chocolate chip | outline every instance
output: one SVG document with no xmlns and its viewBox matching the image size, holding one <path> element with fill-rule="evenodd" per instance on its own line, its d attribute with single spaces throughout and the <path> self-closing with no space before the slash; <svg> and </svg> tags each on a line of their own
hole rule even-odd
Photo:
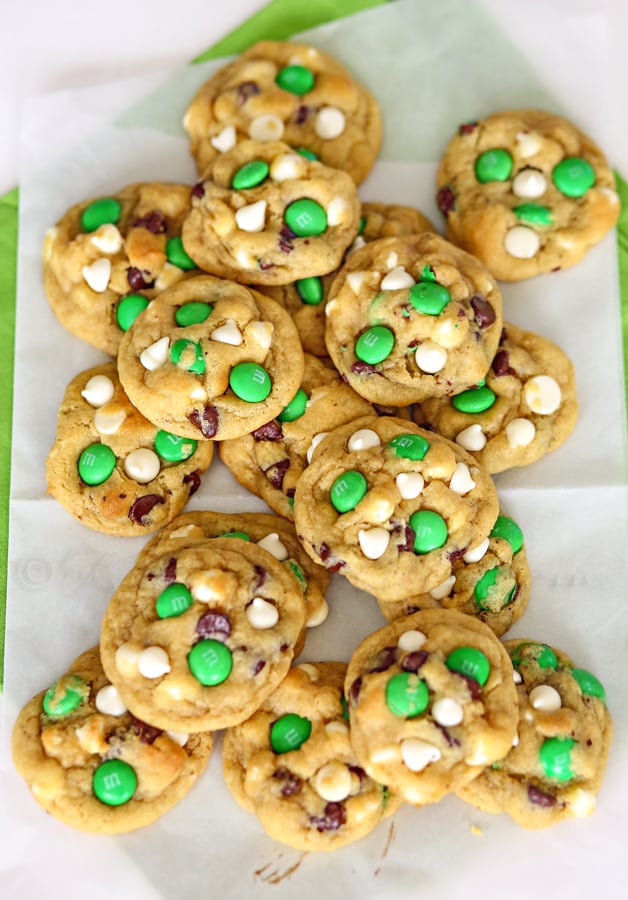
<svg viewBox="0 0 628 900">
<path fill-rule="evenodd" d="M 272 269 L 275 265 L 270 261 L 262 259 L 259 259 L 258 262 L 259 267 L 262 271 L 266 271 Z"/>
<path fill-rule="evenodd" d="M 143 289 L 150 288 L 153 284 L 153 282 L 145 280 L 144 276 L 141 270 L 136 267 L 127 267 L 127 279 L 130 287 L 133 291 L 137 292 Z"/>
<path fill-rule="evenodd" d="M 278 247 L 280 251 L 287 254 L 291 252 L 294 248 L 291 243 L 284 240 L 280 237 L 278 241 Z"/>
<path fill-rule="evenodd" d="M 145 215 L 137 218 L 133 222 L 133 227 L 142 227 L 156 235 L 165 233 L 167 228 L 167 224 L 165 216 L 159 210 L 153 210 Z"/>
<path fill-rule="evenodd" d="M 147 744 L 151 744 L 155 741 L 157 737 L 163 733 L 163 730 L 150 725 L 131 715 L 131 727 L 134 733 L 139 736 L 140 742 Z"/>
<path fill-rule="evenodd" d="M 255 585 L 254 586 L 254 590 L 256 591 L 263 586 L 267 579 L 267 571 L 261 566 L 255 563 L 254 570 L 257 576 Z"/>
<path fill-rule="evenodd" d="M 398 552 L 408 552 L 413 551 L 416 534 L 409 524 L 403 524 L 401 527 L 403 530 L 404 543 L 398 543 Z"/>
<path fill-rule="evenodd" d="M 527 794 L 530 802 L 535 805 L 546 808 L 553 807 L 557 802 L 556 797 L 543 791 L 531 784 L 529 784 L 527 788 Z"/>
<path fill-rule="evenodd" d="M 451 211 L 455 209 L 456 200 L 454 192 L 450 186 L 446 185 L 439 190 L 437 194 L 436 200 L 439 210 L 443 215 L 448 216 Z"/>
<path fill-rule="evenodd" d="M 306 121 L 310 113 L 310 109 L 307 105 L 303 104 L 298 107 L 295 117 L 295 124 L 302 124 Z"/>
<path fill-rule="evenodd" d="M 251 97 L 260 93 L 260 89 L 256 82 L 250 80 L 241 83 L 237 88 L 238 98 L 239 103 L 243 104 Z"/>
<path fill-rule="evenodd" d="M 405 671 L 416 674 L 421 667 L 426 661 L 428 659 L 429 653 L 423 650 L 419 650 L 410 653 L 404 657 L 401 663 L 401 668 Z"/>
<path fill-rule="evenodd" d="M 204 184 L 201 180 L 193 186 L 191 190 L 191 197 L 198 198 L 202 198 L 205 194 L 205 189 Z"/>
<path fill-rule="evenodd" d="M 150 494 L 139 497 L 132 505 L 127 516 L 135 523 L 143 526 L 151 523 L 145 520 L 156 505 L 164 504 L 165 500 L 162 496 L 154 494 Z"/>
<path fill-rule="evenodd" d="M 231 623 L 229 617 L 220 611 L 213 610 L 205 613 L 198 619 L 195 628 L 196 633 L 202 638 L 212 638 L 223 643 L 227 640 L 231 633 Z"/>
<path fill-rule="evenodd" d="M 467 551 L 469 547 L 459 548 L 460 549 L 453 550 L 448 553 L 448 560 L 452 563 L 463 557 Z"/>
<path fill-rule="evenodd" d="M 274 442 L 279 441 L 283 438 L 282 425 L 273 419 L 252 432 L 252 435 L 255 441 L 270 441 Z"/>
<path fill-rule="evenodd" d="M 491 304 L 484 298 L 478 295 L 473 295 L 470 302 L 475 314 L 475 320 L 481 328 L 487 327 L 494 323 L 496 319 L 496 314 Z"/>
<path fill-rule="evenodd" d="M 165 581 L 170 583 L 176 581 L 176 575 L 177 561 L 175 557 L 169 558 L 169 560 L 164 571 L 164 575 L 163 576 Z"/>
<path fill-rule="evenodd" d="M 460 741 L 452 735 L 446 728 L 435 722 L 434 724 L 438 727 L 443 736 L 450 747 L 456 746 L 460 746 Z"/>
<path fill-rule="evenodd" d="M 324 564 L 328 572 L 332 574 L 337 573 L 345 564 L 344 560 L 339 560 L 334 556 L 332 556 L 331 550 L 327 544 L 323 542 L 318 549 L 318 554 L 321 560 Z"/>
<path fill-rule="evenodd" d="M 474 121 L 475 122 L 471 122 L 460 124 L 458 131 L 460 135 L 467 135 L 473 132 L 476 128 L 478 123 Z"/>
<path fill-rule="evenodd" d="M 466 683 L 472 700 L 479 700 L 482 696 L 482 686 L 474 679 L 460 672 L 453 673 L 458 677 L 462 678 Z"/>
<path fill-rule="evenodd" d="M 310 816 L 310 824 L 320 832 L 325 832 L 337 830 L 346 823 L 346 809 L 341 803 L 333 802 L 328 802 L 325 807 L 323 816 Z"/>
<path fill-rule="evenodd" d="M 502 349 L 497 352 L 494 358 L 491 366 L 492 370 L 496 376 L 512 375 L 516 374 L 509 364 L 509 355 L 507 351 Z"/>
<path fill-rule="evenodd" d="M 293 488 L 288 488 L 285 492 L 286 496 L 291 499 L 294 498 L 296 491 L 296 487 L 291 487 Z"/>
<path fill-rule="evenodd" d="M 255 676 L 261 672 L 263 668 L 264 668 L 266 664 L 266 660 L 260 659 L 262 660 L 258 660 L 254 667 L 253 672 L 253 676 Z"/>
<path fill-rule="evenodd" d="M 192 472 L 185 475 L 183 479 L 183 484 L 190 485 L 189 492 L 190 496 L 194 494 L 199 488 L 201 484 L 200 472 L 196 470 Z"/>
<path fill-rule="evenodd" d="M 349 699 L 352 704 L 357 704 L 363 680 L 361 675 L 354 680 L 350 687 L 349 692 Z"/>
<path fill-rule="evenodd" d="M 287 458 L 282 460 L 265 470 L 266 477 L 273 487 L 279 490 L 282 489 L 284 477 L 290 466 L 290 460 Z"/>
<path fill-rule="evenodd" d="M 348 765 L 349 771 L 354 774 L 358 777 L 361 783 L 367 780 L 368 776 L 364 769 L 358 766 L 354 765 Z"/>
<path fill-rule="evenodd" d="M 355 361 L 351 366 L 351 370 L 354 374 L 363 375 L 369 375 L 375 372 L 375 366 L 360 360 Z"/>
<path fill-rule="evenodd" d="M 369 673 L 376 673 L 386 671 L 396 660 L 397 646 L 390 646 L 382 649 L 377 655 L 375 665 L 369 669 Z"/>
<path fill-rule="evenodd" d="M 195 427 L 199 429 L 205 438 L 211 438 L 215 436 L 218 430 L 219 424 L 219 416 L 218 411 L 214 406 L 208 405 L 203 408 L 202 414 L 195 408 L 187 418 Z"/>
<path fill-rule="evenodd" d="M 282 783 L 281 792 L 282 796 L 287 797 L 297 794 L 302 790 L 302 782 L 301 778 L 291 771 L 284 767 L 280 767 L 273 772 L 272 777 Z"/>
</svg>

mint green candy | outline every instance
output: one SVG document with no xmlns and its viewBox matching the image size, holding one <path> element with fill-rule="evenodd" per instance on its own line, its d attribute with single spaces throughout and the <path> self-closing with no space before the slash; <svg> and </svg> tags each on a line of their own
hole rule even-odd
<svg viewBox="0 0 628 900">
<path fill-rule="evenodd" d="M 229 378 L 230 387 L 239 398 L 248 402 L 260 402 L 266 399 L 271 392 L 272 384 L 269 374 L 262 366 L 251 362 L 236 364 L 231 371 Z"/>
<path fill-rule="evenodd" d="M 94 795 L 101 802 L 109 806 L 119 806 L 129 801 L 133 796 L 137 787 L 137 776 L 134 769 L 127 763 L 120 759 L 110 759 L 103 763 L 94 771 L 92 785 Z"/>
<path fill-rule="evenodd" d="M 272 724 L 270 731 L 270 743 L 273 751 L 279 755 L 300 748 L 310 736 L 312 728 L 311 722 L 306 718 L 293 713 L 289 713 L 281 717 Z"/>
<path fill-rule="evenodd" d="M 506 149 L 497 148 L 484 152 L 478 156 L 475 163 L 475 173 L 477 180 L 481 183 L 485 183 L 495 181 L 502 182 L 507 181 L 510 177 L 512 172 L 513 164 L 512 158 Z"/>
<path fill-rule="evenodd" d="M 478 581 L 474 589 L 474 597 L 477 607 L 482 610 L 486 610 L 495 611 L 495 585 L 497 584 L 500 573 L 506 571 L 504 567 L 495 567 L 486 571 Z M 513 598 L 516 588 L 516 583 L 501 599 L 501 607 L 506 606 Z"/>
<path fill-rule="evenodd" d="M 427 281 L 436 282 L 436 276 L 430 265 L 425 265 L 420 275 L 420 281 L 423 282 Z"/>
<path fill-rule="evenodd" d="M 398 435 L 389 442 L 389 446 L 393 448 L 397 457 L 418 461 L 422 460 L 430 449 L 430 444 L 423 436 L 409 433 Z"/>
<path fill-rule="evenodd" d="M 195 374 L 203 374 L 205 371 L 205 362 L 203 352 L 199 343 L 183 339 L 176 340 L 170 349 L 170 357 L 172 362 L 180 368 Z"/>
<path fill-rule="evenodd" d="M 572 668 L 571 673 L 583 694 L 599 698 L 603 701 L 606 699 L 605 690 L 601 682 L 591 673 L 586 670 L 579 668 Z"/>
<path fill-rule="evenodd" d="M 235 531 L 230 531 L 225 533 L 221 535 L 221 537 L 230 538 L 235 538 L 249 542 L 251 540 L 249 535 L 241 531 L 233 530 Z"/>
<path fill-rule="evenodd" d="M 286 224 L 296 236 L 301 237 L 317 236 L 325 232 L 327 228 L 327 215 L 323 207 L 317 202 L 309 198 L 302 198 L 289 204 L 284 213 L 284 220 Z"/>
<path fill-rule="evenodd" d="M 547 778 L 560 782 L 570 781 L 574 776 L 572 769 L 571 751 L 575 744 L 574 740 L 570 738 L 554 737 L 544 741 L 539 750 L 539 758 L 544 773 Z"/>
<path fill-rule="evenodd" d="M 488 659 L 483 652 L 474 647 L 464 646 L 454 649 L 447 657 L 445 663 L 448 669 L 466 676 L 476 681 L 481 685 L 484 685 L 488 679 L 490 672 L 490 664 Z"/>
<path fill-rule="evenodd" d="M 46 692 L 42 701 L 42 707 L 45 713 L 52 717 L 62 717 L 67 715 L 83 703 L 89 693 L 89 688 L 86 682 L 79 676 L 64 676 L 62 683 L 62 688 L 60 692 L 58 682 L 50 686 Z"/>
<path fill-rule="evenodd" d="M 471 414 L 478 414 L 487 410 L 493 406 L 496 401 L 496 394 L 488 387 L 484 385 L 479 387 L 470 389 L 452 397 L 451 402 L 455 409 L 464 413 Z"/>
<path fill-rule="evenodd" d="M 295 286 L 300 299 L 304 304 L 311 305 L 319 305 L 323 299 L 323 287 L 322 280 L 317 275 L 295 281 Z"/>
<path fill-rule="evenodd" d="M 305 412 L 308 400 L 308 394 L 301 387 L 290 402 L 277 417 L 278 421 L 283 422 L 291 422 L 296 420 L 302 416 Z"/>
<path fill-rule="evenodd" d="M 513 207 L 513 211 L 518 219 L 528 224 L 539 226 L 548 226 L 552 224 L 552 216 L 549 208 L 541 204 L 531 203 L 524 203 Z"/>
<path fill-rule="evenodd" d="M 268 163 L 262 160 L 252 160 L 236 171 L 232 178 L 231 187 L 236 190 L 240 190 L 249 189 L 258 185 L 266 179 L 269 173 L 270 168 Z"/>
<path fill-rule="evenodd" d="M 114 198 L 108 197 L 96 200 L 87 206 L 81 214 L 81 225 L 84 231 L 89 233 L 95 231 L 101 226 L 105 224 L 117 224 L 121 213 L 121 204 Z"/>
<path fill-rule="evenodd" d="M 89 485 L 94 486 L 104 483 L 112 474 L 116 465 L 116 457 L 112 449 L 105 444 L 95 443 L 85 448 L 79 456 L 78 465 L 79 475 L 83 482 Z"/>
<path fill-rule="evenodd" d="M 413 307 L 418 311 L 425 314 L 434 316 L 439 315 L 451 300 L 451 296 L 448 290 L 443 286 L 432 280 L 420 281 L 411 287 L 409 293 L 409 300 Z"/>
<path fill-rule="evenodd" d="M 125 332 L 129 329 L 139 315 L 150 303 L 149 299 L 140 294 L 130 294 L 121 298 L 116 308 L 116 319 L 120 328 Z"/>
<path fill-rule="evenodd" d="M 197 441 L 193 439 L 181 437 L 164 430 L 159 430 L 155 436 L 154 445 L 155 452 L 164 460 L 168 462 L 181 462 L 187 460 L 193 455 L 197 448 Z"/>
<path fill-rule="evenodd" d="M 387 707 L 394 715 L 400 718 L 414 718 L 422 714 L 427 708 L 429 704 L 429 690 L 426 683 L 415 674 L 403 672 L 392 676 L 386 684 L 385 697 Z"/>
<path fill-rule="evenodd" d="M 588 161 L 578 157 L 567 157 L 554 167 L 552 174 L 552 180 L 558 190 L 567 197 L 578 198 L 584 195 L 595 183 L 595 171 Z"/>
<path fill-rule="evenodd" d="M 189 652 L 187 657 L 189 670 L 201 685 L 208 686 L 215 686 L 222 683 L 228 678 L 233 666 L 232 654 L 226 645 L 213 639 L 208 638 L 200 641 Z"/>
<path fill-rule="evenodd" d="M 192 595 L 187 586 L 181 583 L 175 582 L 166 587 L 157 598 L 156 603 L 156 611 L 159 618 L 162 619 L 176 617 L 182 614 L 192 605 L 193 601 Z"/>
<path fill-rule="evenodd" d="M 525 663 L 534 662 L 541 668 L 550 668 L 554 670 L 558 668 L 558 660 L 552 648 L 545 644 L 533 642 L 523 642 L 515 648 L 511 655 L 513 666 L 516 668 Z"/>
<path fill-rule="evenodd" d="M 181 269 L 188 270 L 196 268 L 196 264 L 187 253 L 184 249 L 181 237 L 177 236 L 168 239 L 166 243 L 166 255 L 169 262 Z"/>
<path fill-rule="evenodd" d="M 305 158 L 311 161 L 318 161 L 318 156 L 314 152 L 309 149 L 304 147 L 299 147 L 301 148 L 296 148 L 296 152 Z"/>
<path fill-rule="evenodd" d="M 359 222 L 358 235 L 362 235 L 366 226 L 366 218 L 365 216 L 361 216 Z"/>
<path fill-rule="evenodd" d="M 368 329 L 360 335 L 355 345 L 355 354 L 357 359 L 371 365 L 375 365 L 386 359 L 392 351 L 395 342 L 395 338 L 393 332 L 385 326 L 377 325 Z"/>
<path fill-rule="evenodd" d="M 297 579 L 302 590 L 305 591 L 308 585 L 308 580 L 302 568 L 292 559 L 287 559 L 284 564 L 288 569 Z"/>
<path fill-rule="evenodd" d="M 283 67 L 277 74 L 275 80 L 277 85 L 284 90 L 300 96 L 312 90 L 315 83 L 315 76 L 311 70 L 298 64 Z"/>
<path fill-rule="evenodd" d="M 448 530 L 445 520 L 436 512 L 429 510 L 420 510 L 410 515 L 409 524 L 415 534 L 413 546 L 414 552 L 418 554 L 424 554 L 439 548 L 445 544 L 448 536 Z"/>
<path fill-rule="evenodd" d="M 524 541 L 523 533 L 521 529 L 513 519 L 503 515 L 499 515 L 490 533 L 490 537 L 497 537 L 507 540 L 510 544 L 512 549 L 513 555 L 517 553 L 522 549 Z"/>
<path fill-rule="evenodd" d="M 177 309 L 174 316 L 176 324 L 181 327 L 185 327 L 205 322 L 209 318 L 214 308 L 208 303 L 200 301 L 192 301 L 183 305 Z"/>
<path fill-rule="evenodd" d="M 332 485 L 330 492 L 330 500 L 335 509 L 342 514 L 354 509 L 366 494 L 368 488 L 368 484 L 364 475 L 360 472 L 353 470 L 349 470 L 336 478 Z"/>
</svg>

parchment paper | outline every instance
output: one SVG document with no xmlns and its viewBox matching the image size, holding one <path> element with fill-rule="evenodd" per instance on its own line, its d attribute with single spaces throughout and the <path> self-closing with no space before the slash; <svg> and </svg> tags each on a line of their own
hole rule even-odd
<svg viewBox="0 0 628 900">
<path fill-rule="evenodd" d="M 131 566 L 144 540 L 110 538 L 85 529 L 45 494 L 44 463 L 55 433 L 56 411 L 67 382 L 81 370 L 105 358 L 64 331 L 48 307 L 41 284 L 41 244 L 45 230 L 79 199 L 114 190 L 135 180 L 193 180 L 195 176 L 180 122 L 191 93 L 218 65 L 212 62 L 170 75 L 44 98 L 30 104 L 23 132 L 6 674 L 0 750 L 1 897 L 110 898 L 286 897 L 438 898 L 558 896 L 589 897 L 604 883 L 604 898 L 625 897 L 625 832 L 628 797 L 626 704 L 628 691 L 625 567 L 628 532 L 619 312 L 615 242 L 611 235 L 574 269 L 503 288 L 506 319 L 559 342 L 575 362 L 581 413 L 576 431 L 562 448 L 535 465 L 496 477 L 502 505 L 524 530 L 533 583 L 529 607 L 511 633 L 556 644 L 603 681 L 617 729 L 597 812 L 587 821 L 568 821 L 544 832 L 525 832 L 505 817 L 479 813 L 453 797 L 424 809 L 404 808 L 365 840 L 333 854 L 303 855 L 270 841 L 252 816 L 238 808 L 222 782 L 219 739 L 207 772 L 189 796 L 154 825 L 121 837 L 86 836 L 54 821 L 38 807 L 12 766 L 9 747 L 11 726 L 20 706 L 54 679 L 85 648 L 97 642 L 101 617 L 111 593 Z M 361 190 L 362 198 L 415 204 L 438 224 L 442 221 L 433 203 L 435 164 L 456 125 L 500 108 L 534 105 L 564 113 L 604 145 L 612 123 L 605 86 L 608 48 L 604 11 L 597 2 L 526 2 L 524 13 L 511 3 L 444 0 L 437 4 L 400 0 L 308 34 L 304 38 L 337 55 L 370 87 L 382 104 L 386 133 L 381 160 Z M 328 621 L 310 635 L 302 659 L 347 658 L 361 638 L 384 623 L 374 601 L 334 575 Z M 216 459 L 189 507 L 229 510 L 266 508 L 240 488 Z"/>
</svg>

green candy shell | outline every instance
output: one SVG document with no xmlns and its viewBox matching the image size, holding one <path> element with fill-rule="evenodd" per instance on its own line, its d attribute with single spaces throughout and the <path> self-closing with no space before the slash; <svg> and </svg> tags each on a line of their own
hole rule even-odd
<svg viewBox="0 0 628 900">
<path fill-rule="evenodd" d="M 301 148 L 296 148 L 296 152 L 305 158 L 311 161 L 318 161 L 318 156 L 311 150 L 305 147 L 299 147 Z"/>
<path fill-rule="evenodd" d="M 409 459 L 415 461 L 419 461 L 423 459 L 427 453 L 430 447 L 430 443 L 422 436 L 409 433 L 396 436 L 390 441 L 389 446 L 393 448 L 397 457 Z"/>
<path fill-rule="evenodd" d="M 355 354 L 358 360 L 362 361 L 370 365 L 375 365 L 386 359 L 392 351 L 395 342 L 395 338 L 393 332 L 385 326 L 376 325 L 368 329 L 360 335 L 355 345 Z"/>
<path fill-rule="evenodd" d="M 241 531 L 234 530 L 236 531 L 230 531 L 225 533 L 221 535 L 221 537 L 230 538 L 235 538 L 249 542 L 251 540 L 249 535 Z"/>
<path fill-rule="evenodd" d="M 236 190 L 242 190 L 249 189 L 258 185 L 264 181 L 268 175 L 270 168 L 268 163 L 262 160 L 252 160 L 236 171 L 232 178 L 231 187 Z"/>
<path fill-rule="evenodd" d="M 89 693 L 89 688 L 86 682 L 79 676 L 65 676 L 62 680 L 63 693 L 59 693 L 59 683 L 55 682 L 46 692 L 42 701 L 42 707 L 45 713 L 52 717 L 62 717 L 67 715 L 83 703 Z"/>
<path fill-rule="evenodd" d="M 415 534 L 413 548 L 415 553 L 424 554 L 439 548 L 447 542 L 448 530 L 445 520 L 436 512 L 429 510 L 419 510 L 410 516 L 409 523 Z"/>
<path fill-rule="evenodd" d="M 387 708 L 398 718 L 414 718 L 422 714 L 427 708 L 429 704 L 429 690 L 426 683 L 415 674 L 406 672 L 402 672 L 391 677 L 386 685 L 385 694 Z"/>
<path fill-rule="evenodd" d="M 194 439 L 181 437 L 164 430 L 159 430 L 155 436 L 154 445 L 155 452 L 164 460 L 168 462 L 181 462 L 190 458 L 196 451 L 198 442 Z"/>
<path fill-rule="evenodd" d="M 539 758 L 544 773 L 547 778 L 560 782 L 570 781 L 574 776 L 571 766 L 571 751 L 576 742 L 570 738 L 553 737 L 544 741 L 539 751 Z"/>
<path fill-rule="evenodd" d="M 561 193 L 570 198 L 578 198 L 584 195 L 596 182 L 595 171 L 589 162 L 579 157 L 569 157 L 564 159 L 554 167 L 552 174 L 553 183 Z"/>
<path fill-rule="evenodd" d="M 414 309 L 424 314 L 435 316 L 440 314 L 451 300 L 451 296 L 447 288 L 430 279 L 428 280 L 422 280 L 410 288 L 409 295 L 410 302 Z"/>
<path fill-rule="evenodd" d="M 177 617 L 182 614 L 192 605 L 193 601 L 192 595 L 187 586 L 181 583 L 175 582 L 166 587 L 157 598 L 156 603 L 156 611 L 159 618 L 161 619 Z"/>
<path fill-rule="evenodd" d="M 301 387 L 290 402 L 277 417 L 278 421 L 283 422 L 291 422 L 297 420 L 305 413 L 308 400 L 308 395 Z"/>
<path fill-rule="evenodd" d="M 210 304 L 200 301 L 192 301 L 183 305 L 177 309 L 174 316 L 176 324 L 181 327 L 186 327 L 205 322 L 211 314 L 213 308 Z"/>
<path fill-rule="evenodd" d="M 302 302 L 308 305 L 319 305 L 323 299 L 323 287 L 322 280 L 315 275 L 310 277 L 298 280 L 295 283 L 296 290 Z"/>
<path fill-rule="evenodd" d="M 470 389 L 452 397 L 451 402 L 455 409 L 466 414 L 478 414 L 487 410 L 493 406 L 496 401 L 496 394 L 488 387 L 484 385 Z"/>
<path fill-rule="evenodd" d="M 495 601 L 499 595 L 495 596 L 495 592 L 490 590 L 497 584 L 500 573 L 505 571 L 504 567 L 498 566 L 485 572 L 482 577 L 478 580 L 474 589 L 474 597 L 477 608 L 483 610 L 496 611 L 496 606 Z M 514 595 L 516 588 L 516 583 L 501 599 L 501 608 L 507 606 L 511 601 Z"/>
<path fill-rule="evenodd" d="M 353 510 L 366 494 L 368 488 L 368 484 L 364 475 L 360 472 L 353 470 L 349 470 L 336 478 L 332 485 L 330 492 L 330 500 L 335 509 L 342 514 L 347 512 Z"/>
<path fill-rule="evenodd" d="M 130 294 L 121 298 L 116 308 L 116 318 L 118 325 L 123 332 L 127 332 L 138 316 L 150 303 L 149 299 L 140 294 Z"/>
<path fill-rule="evenodd" d="M 112 449 L 105 444 L 95 443 L 85 448 L 79 456 L 78 465 L 79 476 L 84 483 L 94 486 L 104 483 L 112 474 L 116 465 L 116 457 Z"/>
<path fill-rule="evenodd" d="M 230 387 L 239 398 L 247 402 L 261 402 L 268 397 L 272 389 L 271 379 L 267 371 L 261 366 L 255 363 L 246 362 L 235 365 L 231 371 L 229 378 Z"/>
<path fill-rule="evenodd" d="M 284 213 L 284 221 L 297 237 L 317 236 L 325 232 L 328 224 L 326 211 L 319 203 L 309 198 L 302 198 L 289 204 Z"/>
<path fill-rule="evenodd" d="M 181 269 L 186 270 L 190 270 L 196 268 L 196 264 L 187 253 L 184 249 L 181 237 L 177 236 L 167 240 L 166 245 L 166 255 L 169 262 Z"/>
<path fill-rule="evenodd" d="M 281 754 L 300 748 L 310 736 L 312 729 L 312 724 L 308 719 L 293 713 L 288 713 L 274 722 L 270 730 L 270 744 L 274 753 Z"/>
<path fill-rule="evenodd" d="M 571 673 L 583 694 L 595 697 L 605 701 L 606 697 L 605 690 L 601 682 L 591 673 L 586 670 L 579 668 L 572 668 Z"/>
<path fill-rule="evenodd" d="M 513 165 L 512 157 L 505 149 L 499 148 L 495 148 L 479 155 L 476 160 L 475 165 L 475 173 L 477 180 L 481 183 L 485 183 L 494 181 L 503 182 L 508 180 L 511 176 Z"/>
<path fill-rule="evenodd" d="M 486 683 L 490 674 L 490 664 L 488 659 L 483 652 L 474 647 L 463 646 L 455 649 L 446 657 L 446 666 L 451 670 L 459 673 L 471 678 L 476 681 L 482 686 Z"/>
<path fill-rule="evenodd" d="M 205 371 L 205 361 L 202 348 L 199 343 L 182 339 L 176 340 L 170 349 L 170 357 L 172 362 L 180 368 L 195 374 L 203 374 Z"/>
<path fill-rule="evenodd" d="M 490 533 L 490 537 L 497 537 L 507 540 L 510 544 L 512 549 L 513 555 L 517 553 L 522 549 L 524 542 L 523 532 L 516 522 L 507 516 L 499 515 Z"/>
<path fill-rule="evenodd" d="M 309 68 L 296 64 L 283 67 L 277 74 L 275 80 L 278 86 L 284 90 L 300 96 L 312 90 L 315 83 L 315 77 L 313 72 Z"/>
<path fill-rule="evenodd" d="M 137 787 L 137 776 L 133 768 L 127 763 L 119 759 L 112 759 L 104 762 L 94 771 L 92 784 L 94 796 L 104 804 L 110 806 L 119 806 L 129 801 L 133 796 Z"/>
<path fill-rule="evenodd" d="M 220 642 L 209 638 L 199 641 L 188 654 L 188 666 L 193 676 L 204 686 L 213 686 L 223 683 L 229 676 L 232 670 L 233 660 L 230 649 Z"/>
<path fill-rule="evenodd" d="M 558 660 L 552 648 L 545 644 L 534 642 L 523 642 L 515 648 L 511 654 L 512 664 L 517 669 L 520 665 L 534 661 L 541 668 L 550 668 L 554 670 L 558 668 Z"/>
<path fill-rule="evenodd" d="M 528 224 L 539 226 L 548 226 L 552 224 L 552 216 L 549 208 L 541 204 L 531 203 L 524 203 L 513 207 L 513 211 L 518 219 Z"/>
<path fill-rule="evenodd" d="M 81 214 L 81 225 L 84 231 L 90 233 L 96 230 L 104 224 L 117 224 L 121 213 L 121 205 L 115 198 L 109 197 L 96 200 L 87 206 Z"/>
</svg>

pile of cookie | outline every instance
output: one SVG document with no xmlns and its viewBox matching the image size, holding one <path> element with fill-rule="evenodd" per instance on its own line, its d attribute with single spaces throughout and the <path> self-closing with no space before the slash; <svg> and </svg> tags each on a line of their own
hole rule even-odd
<svg viewBox="0 0 628 900">
<path fill-rule="evenodd" d="M 78 203 L 47 233 L 44 246 L 44 290 L 62 326 L 116 360 L 78 374 L 67 387 L 47 465 L 48 490 L 66 510 L 91 529 L 114 535 L 151 535 L 108 603 L 98 646 L 83 653 L 57 681 L 27 704 L 14 724 L 14 759 L 38 803 L 62 821 L 86 830 L 114 833 L 149 824 L 189 791 L 209 761 L 214 731 L 223 731 L 223 772 L 232 795 L 277 840 L 305 850 L 331 850 L 361 838 L 404 803 L 426 806 L 453 792 L 482 810 L 507 813 L 524 827 L 538 828 L 593 811 L 613 730 L 601 682 L 562 652 L 536 639 L 499 640 L 527 607 L 531 580 L 521 528 L 501 508 L 492 474 L 537 461 L 569 438 L 578 416 L 573 366 L 557 343 L 505 321 L 499 284 L 574 265 L 614 226 L 619 211 L 611 173 L 599 149 L 573 125 L 551 114 L 520 109 L 462 125 L 445 150 L 436 185 L 438 206 L 446 218 L 446 238 L 414 207 L 360 201 L 358 188 L 378 156 L 382 130 L 378 103 L 338 62 L 312 46 L 263 41 L 218 71 L 192 98 L 184 122 L 201 177 L 196 184 L 142 183 Z M 374 597 L 388 623 L 354 648 L 349 663 L 331 660 L 295 664 L 311 629 L 326 621 L 329 577 L 345 579 Z M 273 512 L 182 512 L 212 462 L 215 450 L 236 479 Z"/>
</svg>

